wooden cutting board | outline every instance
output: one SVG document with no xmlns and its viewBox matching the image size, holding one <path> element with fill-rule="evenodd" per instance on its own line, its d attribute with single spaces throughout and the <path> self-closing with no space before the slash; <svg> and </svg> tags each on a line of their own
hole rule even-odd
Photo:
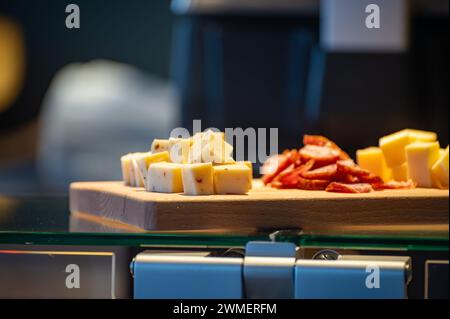
<svg viewBox="0 0 450 319">
<path fill-rule="evenodd" d="M 227 195 L 189 196 L 181 194 L 166 194 L 146 192 L 143 188 L 133 188 L 124 186 L 122 182 L 77 182 L 70 185 L 70 209 L 72 213 L 102 217 L 146 230 L 171 231 L 184 231 L 222 229 L 244 229 L 267 230 L 298 228 L 302 229 L 340 226 L 401 225 L 422 227 L 426 225 L 448 225 L 449 199 L 449 190 L 428 189 L 400 190 L 388 190 L 363 194 L 349 194 L 331 193 L 323 191 L 281 190 L 265 187 L 259 180 L 255 180 L 253 189 L 246 195 Z"/>
</svg>

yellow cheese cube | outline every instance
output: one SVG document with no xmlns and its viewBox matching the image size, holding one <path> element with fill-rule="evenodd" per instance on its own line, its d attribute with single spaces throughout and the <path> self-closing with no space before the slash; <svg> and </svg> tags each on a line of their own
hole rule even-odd
<svg viewBox="0 0 450 319">
<path fill-rule="evenodd" d="M 417 142 L 406 146 L 406 154 L 408 165 L 408 176 L 420 187 L 433 187 L 433 181 L 431 171 L 433 165 L 435 164 L 439 157 L 439 151 L 440 147 L 438 142 Z"/>
<path fill-rule="evenodd" d="M 447 189 L 449 188 L 449 147 L 447 147 L 436 162 L 432 167 L 432 175 L 434 183 L 435 186 L 440 188 Z"/>
<path fill-rule="evenodd" d="M 139 171 L 139 177 L 143 183 L 139 183 L 143 186 L 145 186 L 147 181 L 148 173 L 148 169 L 152 164 L 160 162 L 167 162 L 171 159 L 169 159 L 169 154 L 166 150 L 162 152 L 156 153 L 154 154 L 150 152 L 141 154 L 136 156 L 136 161 Z"/>
<path fill-rule="evenodd" d="M 356 152 L 358 165 L 367 170 L 379 176 L 385 181 L 391 180 L 392 176 L 392 172 L 390 168 L 388 168 L 385 160 L 384 155 L 381 149 L 377 147 L 371 147 L 360 150 Z"/>
<path fill-rule="evenodd" d="M 151 146 L 151 152 L 153 153 L 157 153 L 167 151 L 169 150 L 169 140 L 165 139 L 154 139 Z"/>
<path fill-rule="evenodd" d="M 213 171 L 213 167 L 211 163 L 200 163 L 196 164 L 187 164 L 183 165 L 182 170 L 182 178 L 184 193 L 188 195 L 209 195 L 214 194 Z"/>
<path fill-rule="evenodd" d="M 241 164 L 231 164 L 227 165 L 221 165 L 213 167 L 214 175 L 214 185 L 215 193 L 220 194 L 245 194 L 251 189 L 252 185 L 252 180 L 251 171 L 247 165 Z"/>
<path fill-rule="evenodd" d="M 247 166 L 248 168 L 249 166 L 251 176 L 253 176 L 253 165 L 251 161 L 243 161 L 241 162 L 236 162 L 239 164 L 241 163 Z"/>
<path fill-rule="evenodd" d="M 412 129 L 404 129 L 406 130 L 402 130 L 406 132 L 410 135 L 412 142 L 418 141 L 429 142 L 433 142 L 437 141 L 437 134 L 433 132 L 420 130 Z"/>
<path fill-rule="evenodd" d="M 405 151 L 405 147 L 411 142 L 410 137 L 408 133 L 404 131 L 402 131 L 383 137 L 379 141 L 379 145 L 384 154 L 387 165 L 392 168 L 398 166 L 402 164 L 406 161 Z"/>
<path fill-rule="evenodd" d="M 392 168 L 392 178 L 396 181 L 407 181 L 409 180 L 408 173 L 408 163 L 403 163 L 403 164 L 396 167 Z"/>
<path fill-rule="evenodd" d="M 399 166 L 406 161 L 405 147 L 411 143 L 420 141 L 427 142 L 432 142 L 436 140 L 437 136 L 434 132 L 430 132 L 410 129 L 406 129 L 387 136 L 383 137 L 379 140 L 379 145 L 382 150 L 384 154 L 387 165 L 391 168 Z"/>
<path fill-rule="evenodd" d="M 146 186 L 146 190 L 151 192 L 172 193 L 179 193 L 183 192 L 182 175 L 182 164 L 163 162 L 151 164 L 148 170 L 148 177 Z"/>
</svg>

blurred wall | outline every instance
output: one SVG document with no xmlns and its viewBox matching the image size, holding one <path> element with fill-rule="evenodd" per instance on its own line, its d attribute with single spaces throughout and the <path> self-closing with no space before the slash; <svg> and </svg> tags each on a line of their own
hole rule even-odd
<svg viewBox="0 0 450 319">
<path fill-rule="evenodd" d="M 25 38 L 27 60 L 25 86 L 20 97 L 8 111 L 0 114 L 0 132 L 10 129 L 35 118 L 39 112 L 44 95 L 53 76 L 61 67 L 71 62 L 86 61 L 99 58 L 110 59 L 131 64 L 145 71 L 164 77 L 168 77 L 171 30 L 171 15 L 168 0 L 135 0 L 131 1 L 111 0 L 107 1 L 97 0 L 78 0 L 74 2 L 79 5 L 81 13 L 81 28 L 69 30 L 65 27 L 65 7 L 74 1 L 48 0 L 31 1 L 27 0 L 0 0 L 0 14 L 12 18 L 22 26 Z"/>
</svg>

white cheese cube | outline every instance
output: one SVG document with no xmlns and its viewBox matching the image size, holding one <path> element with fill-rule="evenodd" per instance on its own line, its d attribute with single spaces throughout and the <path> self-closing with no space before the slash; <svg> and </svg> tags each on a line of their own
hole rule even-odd
<svg viewBox="0 0 450 319">
<path fill-rule="evenodd" d="M 433 187 L 433 182 L 431 170 L 434 163 L 438 160 L 440 147 L 438 142 L 418 142 L 405 146 L 406 154 L 408 165 L 408 176 L 420 187 Z"/>
<path fill-rule="evenodd" d="M 169 155 L 170 154 L 166 151 L 162 152 L 153 154 L 152 152 L 151 152 L 140 154 L 136 156 L 136 162 L 138 167 L 140 180 L 141 179 L 143 182 L 143 186 L 145 186 L 147 182 L 148 174 L 148 169 L 152 164 L 160 162 L 167 162 L 170 160 Z"/>
<path fill-rule="evenodd" d="M 252 185 L 252 177 L 250 168 L 246 165 L 242 164 L 232 164 L 228 165 L 221 165 L 213 167 L 214 180 L 214 187 L 215 193 L 220 194 L 245 194 L 251 189 Z"/>
<path fill-rule="evenodd" d="M 190 153 L 191 143 L 192 143 L 191 139 L 169 139 L 169 148 L 170 160 L 175 163 L 190 163 L 189 155 Z"/>
<path fill-rule="evenodd" d="M 131 162 L 133 171 L 134 179 L 134 186 L 137 187 L 144 187 L 144 180 L 140 171 L 139 166 L 137 162 L 138 158 L 139 158 L 146 155 L 145 154 L 140 152 L 138 153 L 134 153 L 131 158 Z"/>
<path fill-rule="evenodd" d="M 202 162 L 211 162 L 216 164 L 231 163 L 235 163 L 231 156 L 233 151 L 233 147 L 222 139 L 217 138 L 212 141 L 208 143 L 203 145 L 202 154 Z"/>
<path fill-rule="evenodd" d="M 136 187 L 136 181 L 135 172 L 132 160 L 133 158 L 132 153 L 129 159 L 130 162 L 129 167 L 130 185 L 130 186 L 135 187 Z"/>
<path fill-rule="evenodd" d="M 148 177 L 147 181 L 146 190 L 150 192 L 171 193 L 179 193 L 183 192 L 182 173 L 182 164 L 162 162 L 151 164 L 148 170 Z"/>
<path fill-rule="evenodd" d="M 188 195 L 209 195 L 214 194 L 213 171 L 213 167 L 211 163 L 201 163 L 197 164 L 187 164 L 183 165 L 182 170 L 182 178 L 184 193 Z"/>
<path fill-rule="evenodd" d="M 157 153 L 167 151 L 169 150 L 169 140 L 165 139 L 154 139 L 151 146 L 151 152 L 153 153 Z"/>
</svg>

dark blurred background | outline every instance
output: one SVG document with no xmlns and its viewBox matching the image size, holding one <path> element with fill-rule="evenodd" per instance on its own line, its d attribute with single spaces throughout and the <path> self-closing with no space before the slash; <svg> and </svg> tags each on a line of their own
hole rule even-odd
<svg viewBox="0 0 450 319">
<path fill-rule="evenodd" d="M 351 7 L 360 0 L 325 0 L 242 1 L 198 0 L 191 1 L 143 0 L 76 0 L 81 12 L 81 29 L 67 29 L 65 25 L 67 1 L 47 0 L 1 0 L 0 5 L 0 193 L 66 192 L 68 183 L 73 180 L 110 179 L 120 178 L 119 157 L 123 153 L 148 149 L 153 138 L 167 136 L 172 128 L 181 125 L 191 129 L 192 119 L 202 119 L 202 127 L 278 127 L 280 149 L 299 146 L 304 132 L 327 135 L 349 151 L 376 144 L 380 136 L 407 127 L 432 130 L 438 133 L 442 145 L 448 145 L 448 13 L 449 2 L 445 0 L 427 1 L 398 0 L 401 10 L 392 10 L 389 18 L 403 27 L 399 40 L 390 47 L 376 42 L 371 46 L 359 45 L 356 40 L 343 47 L 324 39 L 324 30 L 335 30 L 326 18 L 334 14 L 333 5 L 345 3 Z M 347 14 L 350 22 L 353 13 L 345 8 Z"/>
</svg>

